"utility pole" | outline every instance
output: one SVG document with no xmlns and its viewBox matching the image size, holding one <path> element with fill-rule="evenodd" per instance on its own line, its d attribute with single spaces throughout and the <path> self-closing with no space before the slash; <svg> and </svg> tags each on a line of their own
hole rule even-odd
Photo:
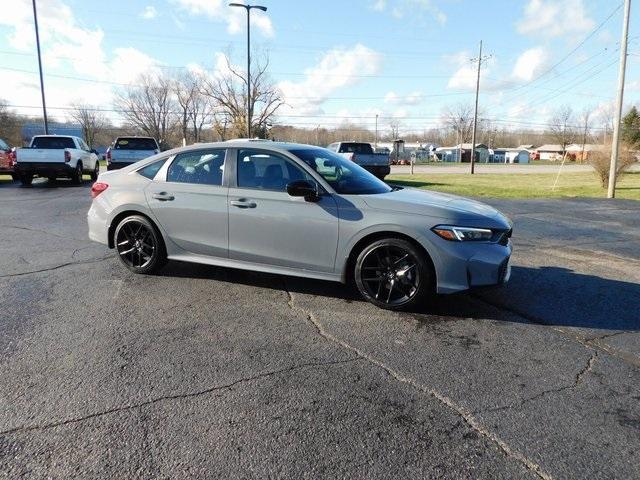
<svg viewBox="0 0 640 480">
<path fill-rule="evenodd" d="M 472 132 L 471 153 L 471 174 L 474 174 L 475 166 L 475 155 L 476 133 L 477 126 L 478 104 L 479 96 L 480 76 L 482 59 L 482 39 L 479 45 L 479 55 L 477 59 L 477 76 L 476 87 L 475 104 L 473 126 Z"/>
<path fill-rule="evenodd" d="M 43 112 L 44 130 L 45 135 L 48 135 L 49 131 L 48 126 L 48 121 L 46 107 L 45 95 L 43 79 L 43 73 L 41 57 L 41 51 L 39 37 L 39 33 L 37 15 L 36 0 L 32 0 L 33 9 L 36 40 L 38 60 L 39 70 L 40 85 L 42 101 Z"/>
<path fill-rule="evenodd" d="M 615 193 L 616 179 L 618 155 L 619 155 L 620 128 L 622 112 L 626 67 L 628 36 L 628 30 L 630 11 L 630 0 L 625 0 L 625 5 L 620 55 L 618 86 L 617 99 L 612 145 L 611 161 L 610 165 L 607 198 L 615 198 Z"/>
<path fill-rule="evenodd" d="M 377 149 L 378 139 L 378 114 L 376 114 L 375 117 L 375 139 L 374 148 Z"/>
<path fill-rule="evenodd" d="M 264 12 L 267 12 L 267 7 L 256 5 L 248 5 L 237 3 L 230 3 L 228 6 L 245 8 L 247 13 L 247 111 L 246 115 L 247 127 L 247 138 L 251 138 L 251 122 L 252 118 L 251 99 L 251 80 L 250 68 L 251 64 L 250 47 L 250 15 L 251 9 L 258 9 Z"/>
</svg>

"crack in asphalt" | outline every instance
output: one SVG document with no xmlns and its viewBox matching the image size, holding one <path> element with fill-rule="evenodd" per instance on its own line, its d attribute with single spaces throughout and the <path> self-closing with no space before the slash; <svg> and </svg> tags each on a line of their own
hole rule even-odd
<svg viewBox="0 0 640 480">
<path fill-rule="evenodd" d="M 19 230 L 23 230 L 36 233 L 43 234 L 47 235 L 66 240 L 78 240 L 71 237 L 64 236 L 60 235 L 47 231 L 39 229 L 27 227 L 11 225 L 1 225 L 5 228 L 10 228 Z"/>
<path fill-rule="evenodd" d="M 470 296 L 476 300 L 497 309 L 522 318 L 529 323 L 550 327 L 550 329 L 562 335 L 579 343 L 589 350 L 597 349 L 603 352 L 616 357 L 629 364 L 636 367 L 640 367 L 640 357 L 619 350 L 601 341 L 610 337 L 633 332 L 625 330 L 591 338 L 584 338 L 568 330 L 553 324 L 537 316 L 522 312 L 513 307 L 508 306 L 498 302 L 491 301 L 476 294 L 471 293 Z"/>
<path fill-rule="evenodd" d="M 68 262 L 41 269 L 23 272 L 19 272 L 10 274 L 0 275 L 0 279 L 5 278 L 9 278 L 22 276 L 39 273 L 51 271 L 59 269 L 70 266 L 77 265 L 95 263 L 97 263 L 115 258 L 111 255 L 96 259 L 81 261 L 72 262 Z"/>
<path fill-rule="evenodd" d="M 162 402 L 175 400 L 188 399 L 212 393 L 220 390 L 229 389 L 239 384 L 255 381 L 272 376 L 304 369 L 344 364 L 363 360 L 358 357 L 354 357 L 344 360 L 325 362 L 316 362 L 300 364 L 276 370 L 265 372 L 249 377 L 244 377 L 227 384 L 211 387 L 193 392 L 161 396 L 142 402 L 114 407 L 109 409 L 79 417 L 51 422 L 39 425 L 29 425 L 8 429 L 0 432 L 0 436 L 9 434 L 20 433 L 31 431 L 39 431 L 82 422 L 107 415 L 140 408 Z"/>
<path fill-rule="evenodd" d="M 326 340 L 354 353 L 359 357 L 380 368 L 397 381 L 408 385 L 415 389 L 436 399 L 463 419 L 470 428 L 495 444 L 507 457 L 515 460 L 542 479 L 551 480 L 551 476 L 543 470 L 541 466 L 521 453 L 513 449 L 503 440 L 485 427 L 474 417 L 472 413 L 443 394 L 418 382 L 414 379 L 406 376 L 377 359 L 326 331 L 313 312 L 297 305 L 295 297 L 284 281 L 284 290 L 288 297 L 287 304 L 292 311 L 302 313 L 310 324 L 315 328 L 318 334 Z"/>
<path fill-rule="evenodd" d="M 585 375 L 591 371 L 598 356 L 598 351 L 594 349 L 585 366 L 577 373 L 573 382 L 569 385 L 544 390 L 537 394 L 523 399 L 518 403 L 499 406 L 475 411 L 474 413 L 491 413 L 506 410 L 520 408 L 526 404 L 551 394 L 558 393 L 567 390 L 572 390 L 578 387 L 583 381 Z"/>
</svg>

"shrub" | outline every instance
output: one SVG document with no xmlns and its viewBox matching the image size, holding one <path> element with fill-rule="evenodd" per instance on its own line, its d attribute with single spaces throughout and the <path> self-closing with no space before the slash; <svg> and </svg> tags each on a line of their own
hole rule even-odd
<svg viewBox="0 0 640 480">
<path fill-rule="evenodd" d="M 601 183 L 602 188 L 607 188 L 609 180 L 609 176 L 611 153 L 611 147 L 607 146 L 601 150 L 590 152 L 589 158 L 589 162 L 594 169 Z M 636 161 L 635 157 L 630 151 L 628 147 L 621 145 L 619 151 L 616 173 L 616 177 L 619 178 Z"/>
</svg>

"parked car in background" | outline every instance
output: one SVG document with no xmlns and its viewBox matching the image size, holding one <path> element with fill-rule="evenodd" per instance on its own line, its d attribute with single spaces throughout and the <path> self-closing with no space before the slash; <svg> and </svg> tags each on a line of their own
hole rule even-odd
<svg viewBox="0 0 640 480">
<path fill-rule="evenodd" d="M 134 136 L 132 137 L 120 137 L 116 138 L 111 147 L 106 151 L 107 169 L 112 170 L 119 169 L 158 153 L 161 151 L 156 140 L 151 137 L 144 137 Z"/>
<path fill-rule="evenodd" d="M 0 139 L 0 175 L 10 175 L 14 180 L 16 179 L 15 172 L 15 149 L 12 149 L 4 140 Z"/>
<path fill-rule="evenodd" d="M 390 162 L 389 153 L 375 153 L 371 144 L 364 142 L 336 142 L 329 145 L 328 149 L 343 156 L 359 165 L 380 179 L 384 179 L 390 172 Z"/>
<path fill-rule="evenodd" d="M 118 171 L 101 173 L 91 192 L 93 199 L 88 215 L 89 238 L 115 249 L 122 263 L 133 272 L 145 274 L 158 270 L 167 259 L 342 282 L 354 281 L 363 297 L 379 307 L 397 310 L 412 308 L 429 298 L 432 292 L 451 293 L 475 287 L 504 284 L 510 277 L 511 222 L 499 212 L 486 204 L 446 194 L 388 185 L 354 163 L 325 148 L 267 141 L 231 141 L 221 143 L 199 144 L 167 151 Z"/>
<path fill-rule="evenodd" d="M 21 148 L 16 151 L 15 173 L 23 185 L 30 185 L 35 176 L 47 178 L 51 180 L 62 177 L 71 179 L 78 184 L 82 183 L 83 175 L 88 173 L 93 181 L 97 179 L 100 167 L 97 155 L 81 138 L 73 136 L 43 135 L 33 136 L 29 148 Z"/>
</svg>

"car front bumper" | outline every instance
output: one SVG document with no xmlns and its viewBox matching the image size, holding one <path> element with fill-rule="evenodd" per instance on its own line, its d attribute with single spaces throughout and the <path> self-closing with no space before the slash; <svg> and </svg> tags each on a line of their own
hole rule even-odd
<svg viewBox="0 0 640 480">
<path fill-rule="evenodd" d="M 35 175 L 43 177 L 72 177 L 76 170 L 69 164 L 60 162 L 56 163 L 50 162 L 26 162 L 24 163 L 17 163 L 14 169 L 16 175 Z"/>
<path fill-rule="evenodd" d="M 511 274 L 511 265 L 512 243 L 510 239 L 506 244 L 495 243 L 455 242 L 437 239 L 436 243 L 437 247 L 436 251 L 430 250 L 436 271 L 437 285 L 437 292 L 445 294 L 457 292 L 479 287 L 501 285 L 509 281 Z"/>
</svg>

